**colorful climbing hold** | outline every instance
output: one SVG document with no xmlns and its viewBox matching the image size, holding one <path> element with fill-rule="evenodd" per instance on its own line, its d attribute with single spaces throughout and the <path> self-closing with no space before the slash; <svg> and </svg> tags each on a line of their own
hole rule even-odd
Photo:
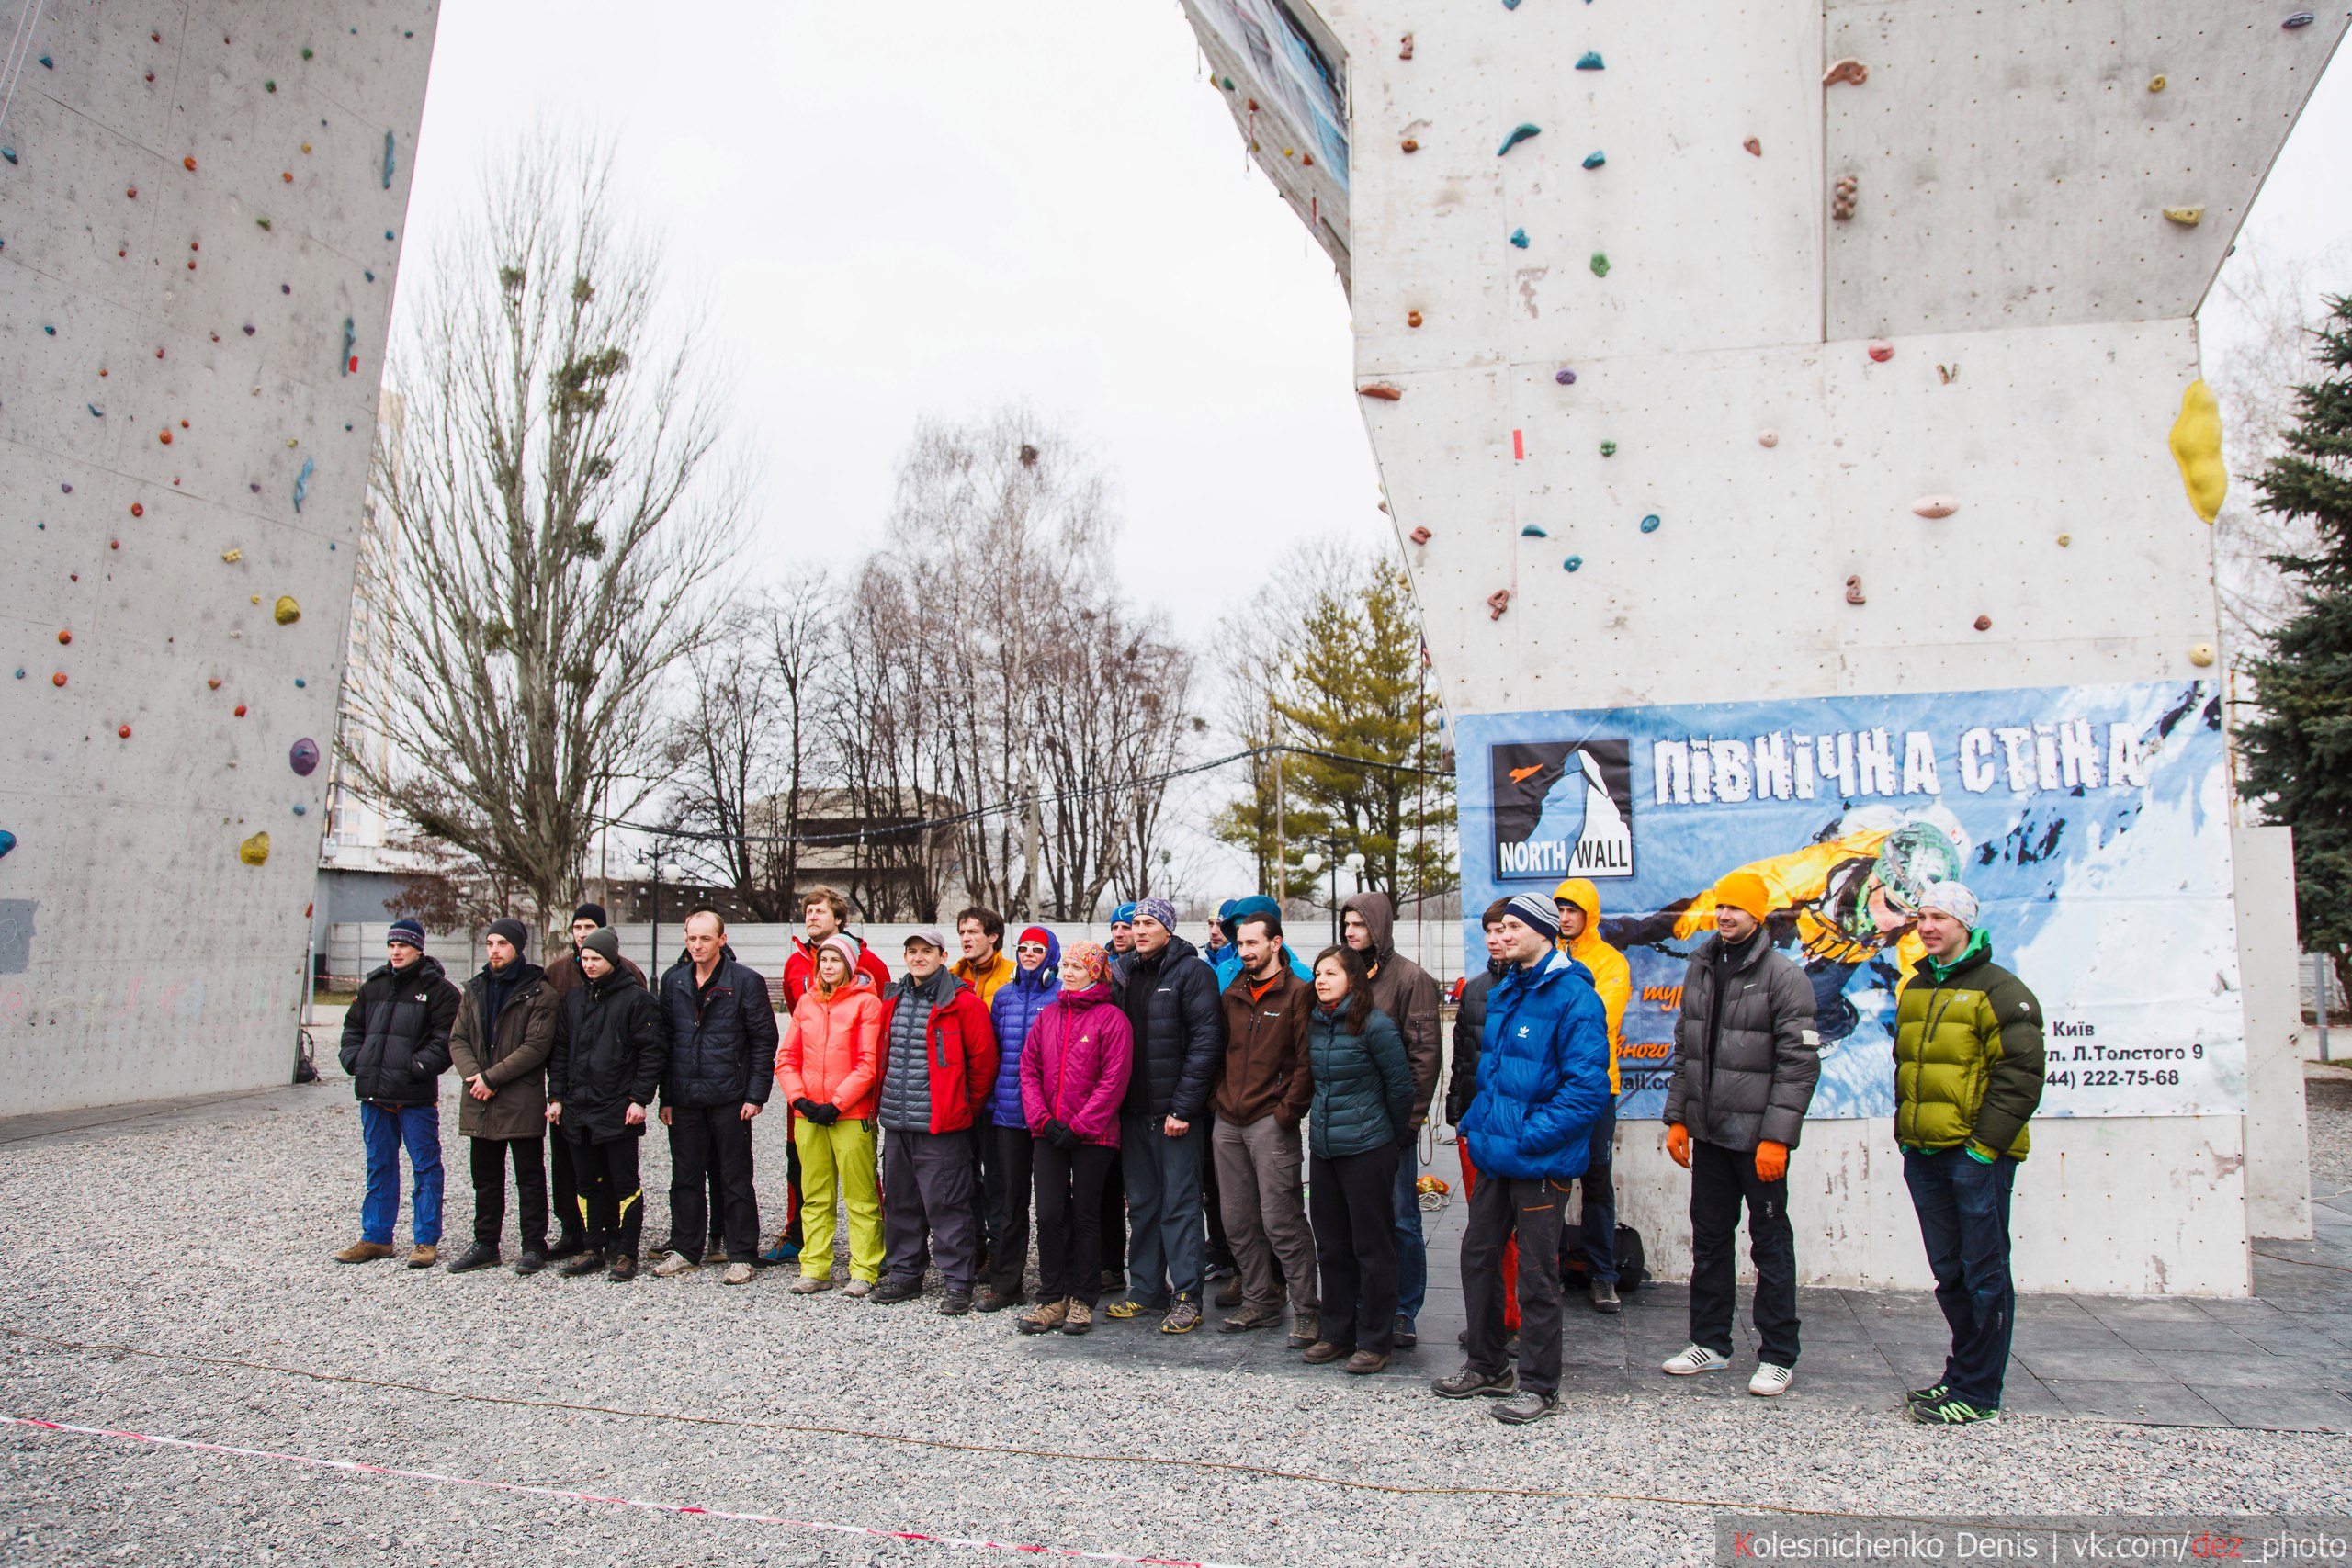
<svg viewBox="0 0 2352 1568">
<path fill-rule="evenodd" d="M 192 172 L 197 168 L 197 160 L 192 155 L 184 157 L 183 164 L 186 170 Z"/>
<path fill-rule="evenodd" d="M 1848 56 L 1834 62 L 1826 73 L 1822 83 L 1826 86 L 1842 84 L 1863 85 L 1868 80 L 1869 67 L 1858 59 Z"/>
<path fill-rule="evenodd" d="M 247 715 L 247 705 L 241 704 L 236 705 L 233 711 L 233 716 L 239 718 L 244 718 Z"/>
<path fill-rule="evenodd" d="M 302 803 L 297 802 L 292 807 L 293 816 L 301 817 L 307 815 L 307 807 Z"/>
<path fill-rule="evenodd" d="M 55 327 L 51 324 L 44 323 L 43 330 L 45 335 L 53 337 L 57 335 Z"/>
<path fill-rule="evenodd" d="M 1564 559 L 1563 567 L 1566 571 L 1573 573 L 1580 570 L 1583 563 L 1581 556 L 1572 555 Z"/>
<path fill-rule="evenodd" d="M 343 325 L 343 374 L 347 376 L 356 372 L 357 368 L 357 357 L 356 354 L 356 330 L 354 319 L 347 316 Z"/>
<path fill-rule="evenodd" d="M 1950 495 L 1936 494 L 1920 497 L 1913 502 L 1911 509 L 1917 515 L 1929 519 L 1941 519 L 1953 514 L 1959 508 L 1959 501 Z"/>
<path fill-rule="evenodd" d="M 2314 13 L 2306 11 L 2292 14 L 2283 19 L 2281 26 L 2283 29 L 2299 29 L 2312 25 L 2315 18 Z"/>
<path fill-rule="evenodd" d="M 1531 122 L 1522 122 L 1511 130 L 1497 152 L 1498 157 L 1507 153 L 1515 146 L 1527 140 L 1541 134 L 1541 128 Z"/>
<path fill-rule="evenodd" d="M 1603 166 L 1606 163 L 1605 152 L 1596 150 L 1586 156 L 1582 161 L 1582 167 L 1588 170 L 1593 170 Z"/>
<path fill-rule="evenodd" d="M 1598 71 L 1605 68 L 1601 55 L 1596 51 L 1587 51 L 1577 61 L 1575 69 L 1581 71 Z"/>
<path fill-rule="evenodd" d="M 1556 384 L 1564 386 L 1574 386 L 1577 379 L 1577 372 L 1573 368 L 1563 367 L 1555 372 L 1555 379 Z"/>
<path fill-rule="evenodd" d="M 159 433 L 159 443 L 167 446 L 173 444 L 173 434 L 168 429 Z"/>
<path fill-rule="evenodd" d="M 1408 312 L 1407 321 L 1408 327 L 1417 329 L 1422 324 L 1423 319 L 1421 312 L 1418 310 L 1411 310 Z"/>
<path fill-rule="evenodd" d="M 2167 78 L 2162 74 L 2158 74 L 2151 79 L 2146 89 L 2151 93 L 2160 93 L 2164 91 L 2167 84 Z"/>
<path fill-rule="evenodd" d="M 271 220 L 266 217 L 258 217 L 255 220 L 257 227 L 266 231 L 271 231 L 273 226 Z M 284 291 L 290 292 L 290 288 Z"/>
<path fill-rule="evenodd" d="M 1618 449 L 1618 445 L 1612 440 L 1603 440 L 1600 446 L 1600 455 L 1605 457 L 1613 457 Z"/>
<path fill-rule="evenodd" d="M 1860 575 L 1853 575 L 1847 579 L 1845 584 L 1845 600 L 1849 604 L 1860 605 L 1866 603 Z"/>
<path fill-rule="evenodd" d="M 218 690 L 221 682 L 220 677 L 208 678 L 208 688 L 211 690 Z"/>
<path fill-rule="evenodd" d="M 299 516 L 306 499 L 309 481 L 314 470 L 314 461 L 307 457 L 293 486 L 292 500 L 294 510 Z"/>
<path fill-rule="evenodd" d="M 57 671 L 52 674 L 52 683 L 54 687 L 62 687 L 67 684 L 68 678 L 64 672 Z"/>
<path fill-rule="evenodd" d="M 1611 263 L 1604 252 L 1596 251 L 1591 254 L 1589 265 L 1594 276 L 1600 277 L 1607 276 L 1611 269 Z"/>
<path fill-rule="evenodd" d="M 0 159 L 12 165 L 17 164 L 19 161 L 18 152 L 11 146 L 0 146 Z"/>
<path fill-rule="evenodd" d="M 1486 602 L 1490 611 L 1490 620 L 1498 620 L 1507 609 L 1511 594 L 1510 589 L 1500 589 L 1490 594 Z"/>
<path fill-rule="evenodd" d="M 1400 143 L 1400 149 L 1404 153 L 1410 154 L 1419 152 L 1419 144 L 1416 139 L 1408 137 L 1402 140 Z"/>
<path fill-rule="evenodd" d="M 1523 525 L 1520 532 L 1521 537 L 1548 537 L 1548 532 L 1539 525 L 1530 523 Z"/>
<path fill-rule="evenodd" d="M 1840 221 L 1850 220 L 1854 214 L 1858 180 L 1856 175 L 1849 174 L 1840 176 L 1835 184 L 1832 214 L 1833 219 Z"/>
<path fill-rule="evenodd" d="M 385 134 L 382 170 L 382 187 L 390 190 L 394 176 L 396 163 L 396 134 L 389 129 Z"/>
<path fill-rule="evenodd" d="M 1417 525 L 1408 536 L 1411 542 L 1417 545 L 1427 545 L 1432 537 L 1431 531 L 1425 525 Z"/>
<path fill-rule="evenodd" d="M 1751 136 L 1745 139 L 1742 143 L 1743 149 L 1752 156 L 1760 157 L 1762 151 L 1759 138 Z"/>
<path fill-rule="evenodd" d="M 127 739 L 131 737 L 131 728 L 128 724 L 119 726 L 118 733 L 119 739 Z"/>
<path fill-rule="evenodd" d="M 2071 546 L 2071 534 L 2062 533 L 2056 536 L 2056 542 L 2062 548 Z"/>
<path fill-rule="evenodd" d="M 1377 400 L 1395 401 L 1401 400 L 1402 389 L 1387 383 L 1373 382 L 1360 386 L 1358 389 L 1361 396 Z"/>
<path fill-rule="evenodd" d="M 320 750 L 315 740 L 304 737 L 292 744 L 288 753 L 289 766 L 298 775 L 308 776 L 315 770 L 320 760 Z"/>
<path fill-rule="evenodd" d="M 92 417 L 104 417 L 103 411 L 99 410 L 94 403 L 85 404 Z"/>
<path fill-rule="evenodd" d="M 2205 209 L 2201 207 L 2170 207 L 2163 209 L 2163 215 L 2169 220 L 2180 226 L 2192 228 L 2200 225 Z"/>
<path fill-rule="evenodd" d="M 17 846 L 17 835 L 6 829 L 0 829 L 0 857 L 5 857 Z"/>
<path fill-rule="evenodd" d="M 1980 615 L 1973 622 L 1973 627 L 1980 632 L 1990 630 L 1993 623 L 1990 616 L 1986 615 Z"/>
<path fill-rule="evenodd" d="M 1510 245 L 1523 250 L 1529 247 L 1530 242 L 1524 228 L 1520 228 L 1513 231 L 1509 238 Z"/>
<path fill-rule="evenodd" d="M 69 629 L 61 629 L 56 635 L 57 641 L 62 645 L 70 645 L 73 639 Z"/>
<path fill-rule="evenodd" d="M 1414 54 L 1414 35 L 1409 33 L 1401 36 L 1399 60 L 1404 61 L 1410 61 Z"/>
<path fill-rule="evenodd" d="M 300 49 L 300 58 L 306 61 L 313 59 L 313 50 L 310 47 L 306 46 Z"/>
<path fill-rule="evenodd" d="M 2190 646 L 2187 653 L 2190 662 L 2197 667 L 2210 667 L 2215 660 L 2215 650 L 2212 645 L 2200 642 Z"/>
<path fill-rule="evenodd" d="M 241 841 L 239 848 L 239 857 L 243 863 L 253 866 L 261 866 L 267 861 L 270 852 L 270 839 L 267 831 L 261 831 Z"/>
<path fill-rule="evenodd" d="M 1883 339 L 1873 339 L 1866 346 L 1867 356 L 1874 363 L 1884 363 L 1891 359 L 1894 351 L 1894 346 L 1891 341 Z"/>
<path fill-rule="evenodd" d="M 2226 495 L 2228 476 L 2222 456 L 2222 424 L 2217 399 L 2202 378 L 2191 382 L 2184 392 L 2180 412 L 2170 432 L 2169 446 L 2181 473 L 2186 491 L 2197 514 L 2208 524 L 2213 523 Z"/>
<path fill-rule="evenodd" d="M 143 504 L 139 502 L 133 502 L 130 507 L 130 514 L 135 518 L 143 516 Z"/>
<path fill-rule="evenodd" d="M 297 689 L 302 689 L 306 687 L 307 683 L 306 680 L 301 677 L 295 677 L 294 683 Z"/>
<path fill-rule="evenodd" d="M 1661 518 L 1657 514 L 1646 514 L 1641 519 L 1640 529 L 1644 534 L 1655 533 L 1661 525 Z"/>
<path fill-rule="evenodd" d="M 1769 449 L 1777 446 L 1779 439 L 1777 431 L 1770 427 L 1758 432 L 1758 445 Z"/>
<path fill-rule="evenodd" d="M 277 85 L 274 79 L 265 79 L 264 85 L 266 92 L 275 94 L 277 90 Z"/>
<path fill-rule="evenodd" d="M 276 622 L 282 626 L 291 625 L 299 622 L 301 616 L 301 611 L 297 601 L 291 595 L 281 595 L 276 602 L 273 612 Z"/>
</svg>

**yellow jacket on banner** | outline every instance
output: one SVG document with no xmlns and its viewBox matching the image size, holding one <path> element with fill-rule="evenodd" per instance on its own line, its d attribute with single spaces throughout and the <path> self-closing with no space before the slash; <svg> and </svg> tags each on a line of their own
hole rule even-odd
<svg viewBox="0 0 2352 1568">
<path fill-rule="evenodd" d="M 1603 941 L 1600 932 L 1600 908 L 1596 886 L 1588 879 L 1573 878 L 1560 883 L 1554 895 L 1555 902 L 1567 901 L 1584 912 L 1586 925 L 1575 939 L 1562 938 L 1555 943 L 1561 952 L 1584 964 L 1592 975 L 1594 987 L 1604 1006 L 1610 1045 L 1610 1081 L 1612 1094 L 1620 1092 L 1619 1056 L 1623 1043 L 1623 1021 L 1631 996 L 1630 966 L 1622 953 Z"/>
</svg>

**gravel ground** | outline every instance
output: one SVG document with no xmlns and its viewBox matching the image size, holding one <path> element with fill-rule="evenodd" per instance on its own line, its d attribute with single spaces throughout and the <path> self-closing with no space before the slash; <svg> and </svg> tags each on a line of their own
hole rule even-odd
<svg viewBox="0 0 2352 1568">
<path fill-rule="evenodd" d="M 0 1336 L 0 1411 L 490 1479 L 824 1521 L 1231 1564 L 1685 1563 L 1709 1560 L 1712 1510 L 1673 1499 L 1861 1514 L 2352 1512 L 2345 1437 L 2143 1427 L 2013 1416 L 1993 1429 L 1944 1432 L 1808 1401 L 1677 1400 L 1675 1391 L 1572 1402 L 1555 1421 L 1516 1431 L 1402 1382 L 1081 1360 L 1017 1336 L 1006 1319 L 786 1294 L 775 1271 L 731 1291 L 711 1275 L 628 1284 L 333 1264 L 327 1254 L 355 1235 L 360 1169 L 356 1114 L 339 1084 L 0 1147 L 0 1256 L 8 1259 L 0 1327 L 154 1353 L 74 1350 Z M 929 1563 L 1009 1559 L 987 1553 L 292 1467 L 275 1462 L 0 1427 L 0 1562 L 325 1562 Z M 1401 1486 L 1541 1489 L 1620 1497 L 1397 1494 L 1214 1470 L 956 1451 L 889 1440 L 488 1404 L 481 1396 L 599 1404 L 983 1444 L 1218 1461 Z M 446 1393 L 384 1389 L 198 1361 L 201 1355 L 428 1385 Z M 464 1241 L 471 1193 L 447 1104 L 450 1239 Z M 666 1161 L 659 1136 L 647 1139 L 648 1239 L 664 1232 Z M 781 1198 L 781 1125 L 762 1131 L 763 1196 Z"/>
<path fill-rule="evenodd" d="M 2312 1178 L 2315 1193 L 2352 1189 L 2352 1072 L 2319 1066 L 2306 1075 L 2308 1135 Z"/>
</svg>

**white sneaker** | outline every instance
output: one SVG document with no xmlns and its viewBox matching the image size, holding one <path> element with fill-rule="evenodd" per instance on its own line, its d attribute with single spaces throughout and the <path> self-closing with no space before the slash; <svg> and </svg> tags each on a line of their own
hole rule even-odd
<svg viewBox="0 0 2352 1568">
<path fill-rule="evenodd" d="M 651 1271 L 659 1278 L 673 1278 L 697 1271 L 700 1265 L 681 1254 L 672 1253 Z"/>
<path fill-rule="evenodd" d="M 1661 1371 L 1670 1375 L 1686 1376 L 1726 1369 L 1730 1364 L 1727 1358 L 1693 1343 L 1661 1364 Z"/>
<path fill-rule="evenodd" d="M 1774 1397 L 1785 1393 L 1793 1382 L 1793 1369 L 1760 1362 L 1748 1383 L 1748 1392 L 1753 1395 L 1763 1397 Z"/>
</svg>

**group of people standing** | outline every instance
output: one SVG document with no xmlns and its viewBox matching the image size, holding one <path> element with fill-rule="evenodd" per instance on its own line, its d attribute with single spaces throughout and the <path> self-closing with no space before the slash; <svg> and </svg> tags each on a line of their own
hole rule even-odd
<svg viewBox="0 0 2352 1568">
<path fill-rule="evenodd" d="M 403 919 L 346 1017 L 341 1055 L 359 1100 L 368 1170 L 360 1240 L 335 1256 L 347 1263 L 392 1257 L 401 1148 L 414 1169 L 412 1269 L 436 1263 L 440 1224 L 438 1075 L 457 1067 L 476 1197 L 474 1239 L 451 1271 L 498 1265 L 510 1166 L 521 1212 L 519 1272 L 636 1274 L 643 1217 L 637 1148 L 652 1114 L 671 1140 L 671 1232 L 652 1272 L 671 1278 L 721 1261 L 727 1284 L 750 1282 L 756 1264 L 798 1264 L 793 1292 L 910 1301 L 936 1266 L 946 1315 L 1023 1306 L 1022 1332 L 1086 1334 L 1107 1291 L 1114 1319 L 1153 1314 L 1169 1335 L 1198 1329 L 1214 1273 L 1225 1333 L 1283 1327 L 1306 1361 L 1371 1374 L 1416 1341 L 1428 1274 L 1413 1152 L 1439 1079 L 1441 996 L 1433 977 L 1395 950 L 1387 897 L 1363 893 L 1341 907 L 1342 940 L 1302 963 L 1270 897 L 1227 903 L 1205 953 L 1176 933 L 1173 905 L 1148 897 L 1114 910 L 1108 947 L 1027 927 L 1004 952 L 1005 921 L 986 908 L 964 910 L 955 935 L 922 927 L 906 937 L 899 977 L 847 929 L 847 898 L 816 887 L 782 981 L 783 1027 L 766 980 L 736 959 L 716 909 L 688 915 L 683 954 L 650 988 L 594 904 L 575 911 L 572 952 L 541 969 L 517 920 L 492 922 L 485 967 L 460 990 Z M 1484 912 L 1488 964 L 1461 997 L 1445 1114 L 1455 1126 L 1469 1215 L 1460 1259 L 1468 1314 L 1464 1370 L 1432 1385 L 1444 1397 L 1494 1396 L 1499 1420 L 1538 1421 L 1557 1408 L 1565 1269 L 1580 1265 L 1594 1310 L 1620 1311 L 1611 1170 L 1628 965 L 1602 939 L 1593 885 L 1572 879 L 1549 900 L 1524 894 Z M 1738 871 L 1713 890 L 1717 929 L 1689 960 L 1666 1113 L 1666 1146 L 1692 1174 L 1691 1344 L 1662 1368 L 1680 1376 L 1722 1370 L 1732 1354 L 1733 1235 L 1744 1207 L 1757 1269 L 1755 1394 L 1778 1395 L 1792 1382 L 1799 1333 L 1787 1170 L 1818 1071 L 1811 985 L 1774 946 L 1762 880 Z M 1932 886 L 1917 918 L 1929 956 L 1898 1004 L 1897 1134 L 1955 1348 L 1944 1379 L 1909 1400 L 1917 1418 L 1958 1425 L 1996 1414 L 2008 1340 L 2007 1196 L 2041 1087 L 2041 1021 L 2030 992 L 1991 963 L 1973 897 L 1956 883 Z M 791 1123 L 786 1225 L 762 1252 L 750 1132 L 779 1088 Z M 1037 1284 L 1027 1290 L 1033 1209 Z"/>
</svg>

